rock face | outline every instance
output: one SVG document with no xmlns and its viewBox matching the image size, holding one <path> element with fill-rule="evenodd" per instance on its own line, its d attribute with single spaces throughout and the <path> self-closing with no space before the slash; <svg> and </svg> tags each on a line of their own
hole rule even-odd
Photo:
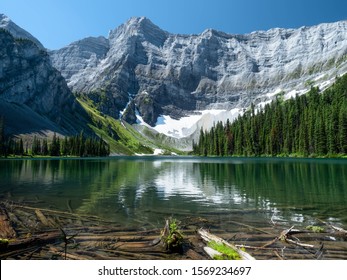
<svg viewBox="0 0 347 280">
<path fill-rule="evenodd" d="M 18 39 L 20 38 L 25 39 L 27 39 L 35 43 L 39 49 L 45 49 L 43 45 L 40 43 L 38 39 L 37 39 L 28 32 L 23 29 L 10 20 L 6 15 L 2 14 L 0 14 L 0 29 L 4 29 L 8 31 L 12 34 L 12 36 Z"/>
<path fill-rule="evenodd" d="M 94 69 L 106 55 L 109 49 L 109 41 L 101 36 L 97 38 L 91 37 L 75 42 L 64 48 L 58 51 L 50 51 L 51 59 L 56 68 L 60 69 L 63 76 L 69 81 L 80 80 L 84 77 L 80 75 L 85 71 L 89 69 Z"/>
<path fill-rule="evenodd" d="M 247 106 L 252 102 L 260 102 L 266 99 L 266 94 L 280 89 L 291 89 L 311 80 L 316 80 L 326 74 L 333 76 L 347 70 L 346 60 L 347 48 L 347 21 L 293 29 L 274 29 L 243 35 L 233 35 L 209 29 L 198 35 L 176 35 L 163 31 L 146 18 L 134 18 L 110 32 L 108 39 L 102 38 L 89 38 L 74 43 L 64 48 L 51 53 L 53 65 L 59 70 L 67 80 L 70 88 L 75 92 L 86 94 L 98 104 L 101 111 L 114 117 L 126 116 L 128 120 L 134 122 L 134 115 L 137 111 L 149 125 L 154 125 L 159 115 L 169 115 L 175 119 L 195 110 L 214 109 L 230 109 Z"/>
<path fill-rule="evenodd" d="M 82 125 L 82 121 L 86 116 L 82 109 L 75 99 L 62 76 L 51 64 L 50 58 L 47 52 L 41 48 L 34 42 L 28 39 L 16 38 L 8 30 L 0 29 L 0 104 L 1 110 L 0 114 L 4 116 L 7 122 L 8 127 L 10 133 L 29 133 L 33 132 L 44 133 L 48 131 L 55 131 L 63 134 L 67 134 L 79 132 Z M 21 126 L 20 123 L 26 123 L 25 127 Z"/>
</svg>

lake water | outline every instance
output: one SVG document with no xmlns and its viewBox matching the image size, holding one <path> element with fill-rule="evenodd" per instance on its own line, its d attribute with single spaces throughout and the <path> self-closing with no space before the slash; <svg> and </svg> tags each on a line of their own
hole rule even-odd
<svg viewBox="0 0 347 280">
<path fill-rule="evenodd" d="M 64 159 L 0 160 L 0 198 L 33 204 L 37 207 L 57 209 L 67 211 L 70 207 L 74 212 L 100 216 L 101 218 L 128 226 L 147 227 L 159 227 L 163 225 L 164 219 L 172 216 L 178 219 L 193 217 L 209 218 L 222 226 L 226 220 L 233 220 L 248 224 L 268 224 L 272 222 L 293 225 L 298 223 L 313 224 L 319 219 L 331 222 L 347 229 L 347 160 L 314 159 L 224 158 L 166 157 L 111 157 L 103 159 Z"/>
</svg>

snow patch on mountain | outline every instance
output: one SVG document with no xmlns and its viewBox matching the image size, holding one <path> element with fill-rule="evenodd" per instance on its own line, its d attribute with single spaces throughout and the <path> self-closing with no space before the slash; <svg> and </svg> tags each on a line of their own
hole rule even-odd
<svg viewBox="0 0 347 280">
<path fill-rule="evenodd" d="M 152 127 L 146 123 L 144 121 L 141 116 L 137 113 L 138 124 L 144 125 L 153 129 L 158 132 L 171 137 L 179 139 L 181 138 L 188 137 L 201 129 L 208 130 L 215 124 L 220 121 L 225 122 L 228 120 L 232 121 L 240 115 L 242 115 L 243 110 L 236 108 L 231 110 L 208 110 L 198 111 L 191 115 L 178 119 L 174 119 L 167 115 L 163 115 L 158 118 L 156 123 L 154 127 Z"/>
</svg>

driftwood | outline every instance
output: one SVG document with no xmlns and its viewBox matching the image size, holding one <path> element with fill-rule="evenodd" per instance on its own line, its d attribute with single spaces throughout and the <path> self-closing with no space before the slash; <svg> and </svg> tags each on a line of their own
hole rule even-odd
<svg viewBox="0 0 347 280">
<path fill-rule="evenodd" d="M 231 244 L 223 239 L 212 234 L 203 229 L 200 229 L 199 228 L 198 233 L 204 241 L 208 242 L 213 241 L 220 244 L 223 244 L 229 247 L 235 251 L 240 255 L 241 259 L 246 260 L 252 260 L 256 259 L 246 252 L 243 251 L 237 247 L 235 245 Z"/>
<path fill-rule="evenodd" d="M 211 259 L 215 259 L 215 257 L 222 256 L 223 254 L 207 246 L 206 246 L 203 248 L 205 252 Z"/>
<path fill-rule="evenodd" d="M 163 243 L 162 232 L 167 237 L 170 230 L 170 222 L 166 223 L 162 230 L 146 223 L 137 227 L 123 226 L 118 223 L 107 221 L 91 215 L 81 215 L 60 210 L 39 208 L 34 205 L 25 205 L 8 201 L 0 201 L 1 221 L 6 221 L 6 228 L 12 228 L 17 236 L 8 239 L 7 245 L 0 248 L 0 259 L 89 259 L 115 259 L 154 259 L 191 259 L 195 260 L 208 258 L 201 239 L 196 233 L 199 228 L 211 228 L 216 237 L 239 249 L 241 254 L 245 253 L 241 249 L 246 248 L 248 253 L 254 258 L 261 259 L 347 259 L 347 245 L 344 229 L 329 225 L 328 230 L 321 232 L 315 232 L 290 228 L 279 233 L 276 228 L 266 225 L 257 224 L 247 225 L 239 221 L 228 220 L 223 222 L 216 219 L 211 219 L 211 214 L 203 216 L 207 218 L 193 217 L 187 217 L 177 224 L 177 228 L 184 238 L 181 252 L 163 250 L 163 246 L 157 246 Z"/>
<path fill-rule="evenodd" d="M 88 221 L 95 221 L 93 220 L 100 222 L 101 220 L 99 217 L 91 215 L 75 214 L 73 213 L 56 210 L 39 208 L 23 205 L 16 203 L 9 203 L 3 202 L 2 204 L 7 207 L 16 208 L 35 211 L 38 210 L 44 213 L 55 215 L 59 217 L 65 218 L 69 217 L 70 218 L 80 219 L 84 219 Z"/>
<path fill-rule="evenodd" d="M 344 237 L 346 240 L 347 236 L 347 230 L 344 229 L 333 225 L 331 225 L 329 226 L 337 232 L 337 234 L 336 235 Z"/>
<path fill-rule="evenodd" d="M 190 259 L 195 260 L 205 260 L 206 258 L 202 255 L 191 249 L 190 249 L 186 252 L 186 256 Z"/>
<path fill-rule="evenodd" d="M 9 243 L 6 249 L 3 253 L 0 253 L 0 258 L 3 259 L 13 256 L 15 256 L 20 255 L 29 251 L 33 251 L 33 247 L 35 252 L 37 250 L 41 247 L 45 245 L 50 243 L 54 243 L 61 240 L 61 233 L 57 232 L 53 232 L 53 233 L 37 235 L 38 236 L 23 239 L 19 239 L 9 242 Z"/>
<path fill-rule="evenodd" d="M 36 215 L 41 222 L 44 226 L 51 226 L 51 223 L 41 211 L 42 210 L 36 209 L 35 212 Z"/>
<path fill-rule="evenodd" d="M 347 230 L 342 229 L 342 228 L 331 225 L 332 228 L 342 233 L 347 234 Z"/>
<path fill-rule="evenodd" d="M 314 245 L 310 244 L 301 243 L 301 242 L 293 240 L 291 237 L 292 237 L 292 235 L 304 232 L 305 231 L 302 231 L 294 229 L 294 226 L 290 228 L 281 232 L 280 236 L 278 238 L 279 240 L 299 246 L 304 247 L 314 248 Z"/>
<path fill-rule="evenodd" d="M 9 239 L 14 238 L 16 237 L 16 233 L 12 226 L 8 215 L 6 210 L 0 208 L 0 238 L 5 239 Z"/>
</svg>

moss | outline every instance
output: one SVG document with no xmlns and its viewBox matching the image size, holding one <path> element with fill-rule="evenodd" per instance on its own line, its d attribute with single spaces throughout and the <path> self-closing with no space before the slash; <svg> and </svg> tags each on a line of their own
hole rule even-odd
<svg viewBox="0 0 347 280">
<path fill-rule="evenodd" d="M 310 225 L 306 227 L 306 229 L 316 233 L 321 233 L 325 231 L 325 229 L 323 227 Z"/>
<path fill-rule="evenodd" d="M 6 249 L 7 248 L 9 244 L 9 240 L 7 239 L 0 238 L 0 249 Z"/>
<path fill-rule="evenodd" d="M 214 257 L 215 260 L 241 260 L 241 259 L 240 255 L 236 251 L 229 247 L 223 244 L 215 242 L 216 241 L 212 241 L 208 243 L 208 245 L 209 247 L 217 251 L 222 254 Z"/>
</svg>

